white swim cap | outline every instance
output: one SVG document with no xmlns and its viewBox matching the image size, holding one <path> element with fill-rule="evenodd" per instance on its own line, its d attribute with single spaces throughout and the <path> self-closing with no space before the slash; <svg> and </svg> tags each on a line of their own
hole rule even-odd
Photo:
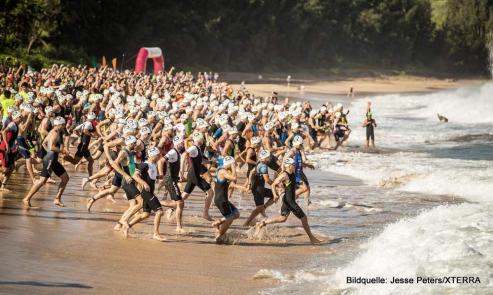
<svg viewBox="0 0 493 295">
<path fill-rule="evenodd" d="M 115 114 L 115 118 L 119 119 L 124 117 L 124 111 L 120 109 L 116 110 Z"/>
<path fill-rule="evenodd" d="M 230 166 L 231 164 L 235 163 L 235 159 L 231 156 L 226 156 L 225 158 L 224 156 L 223 163 L 223 167 Z"/>
<path fill-rule="evenodd" d="M 273 124 L 275 123 L 269 122 L 265 124 L 264 129 L 266 131 L 268 131 L 274 128 L 275 125 Z"/>
<path fill-rule="evenodd" d="M 166 124 L 164 124 L 163 129 L 166 130 L 173 130 L 173 125 L 168 123 Z"/>
<path fill-rule="evenodd" d="M 147 119 L 143 118 L 141 118 L 140 120 L 139 118 L 138 124 L 140 128 L 141 128 L 148 125 L 148 123 Z"/>
<path fill-rule="evenodd" d="M 294 159 L 290 158 L 288 158 L 283 161 L 284 166 L 294 165 L 295 163 Z"/>
<path fill-rule="evenodd" d="M 234 126 L 232 127 L 230 127 L 227 132 L 228 132 L 229 135 L 233 135 L 238 134 L 238 131 L 236 127 Z"/>
<path fill-rule="evenodd" d="M 90 120 L 94 120 L 96 118 L 96 114 L 93 112 L 89 112 L 87 115 L 87 119 Z"/>
<path fill-rule="evenodd" d="M 283 111 L 284 112 L 280 112 L 278 115 L 279 120 L 282 121 L 283 121 L 287 118 L 288 114 L 287 112 Z"/>
<path fill-rule="evenodd" d="M 266 150 L 261 150 L 259 153 L 259 159 L 265 159 L 269 158 L 271 154 L 270 155 L 270 151 Z"/>
<path fill-rule="evenodd" d="M 294 110 L 292 113 L 293 117 L 301 116 L 301 111 L 298 109 Z"/>
<path fill-rule="evenodd" d="M 303 138 L 301 136 L 297 135 L 298 136 L 295 136 L 293 140 L 293 144 L 294 146 L 299 145 L 303 145 Z"/>
<path fill-rule="evenodd" d="M 180 136 L 175 136 L 173 139 L 173 143 L 176 147 L 179 144 L 183 143 L 183 138 Z"/>
<path fill-rule="evenodd" d="M 202 121 L 197 121 L 197 128 L 208 128 L 209 126 L 209 124 L 204 120 L 200 120 Z"/>
<path fill-rule="evenodd" d="M 163 120 L 164 124 L 172 124 L 173 122 L 173 120 L 169 117 L 165 117 Z"/>
<path fill-rule="evenodd" d="M 156 147 L 151 147 L 147 152 L 147 156 L 150 157 L 156 156 L 160 154 L 160 150 Z"/>
<path fill-rule="evenodd" d="M 17 111 L 17 106 L 13 105 L 11 107 L 10 105 L 7 109 L 7 112 L 10 113 L 15 112 L 13 111 Z"/>
<path fill-rule="evenodd" d="M 128 119 L 126 124 L 129 128 L 136 129 L 138 128 L 136 127 L 138 127 L 136 122 L 134 121 L 136 120 Z"/>
<path fill-rule="evenodd" d="M 18 111 L 14 111 L 12 114 L 12 119 L 15 119 L 13 120 L 20 118 L 22 114 Z"/>
<path fill-rule="evenodd" d="M 65 119 L 62 117 L 56 117 L 53 122 L 54 125 L 56 126 L 60 125 L 64 125 L 65 123 Z"/>
<path fill-rule="evenodd" d="M 113 108 L 112 108 L 108 110 L 107 113 L 108 117 L 114 117 L 116 112 L 117 111 Z"/>
<path fill-rule="evenodd" d="M 149 127 L 145 126 L 140 129 L 140 134 L 142 135 L 149 134 L 151 133 L 151 129 Z"/>
<path fill-rule="evenodd" d="M 259 144 L 261 142 L 262 138 L 258 136 L 253 137 L 251 139 L 251 143 L 254 144 Z"/>
<path fill-rule="evenodd" d="M 136 143 L 137 140 L 135 136 L 129 135 L 131 136 L 127 136 L 125 139 L 125 145 L 128 145 Z"/>
<path fill-rule="evenodd" d="M 203 141 L 204 139 L 203 135 L 201 135 L 203 134 L 199 132 L 195 132 L 192 137 L 193 137 L 194 142 L 197 141 Z"/>
<path fill-rule="evenodd" d="M 135 131 L 135 128 L 131 128 L 130 126 L 126 125 L 123 128 L 123 134 L 127 134 Z"/>
<path fill-rule="evenodd" d="M 156 112 L 154 111 L 150 111 L 147 113 L 147 117 L 150 118 L 155 118 L 156 116 Z"/>
</svg>

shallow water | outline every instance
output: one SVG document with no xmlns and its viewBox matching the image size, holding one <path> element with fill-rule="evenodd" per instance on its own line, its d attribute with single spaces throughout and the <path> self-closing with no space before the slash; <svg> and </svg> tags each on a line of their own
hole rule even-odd
<svg viewBox="0 0 493 295">
<path fill-rule="evenodd" d="M 320 169 L 360 179 L 362 183 L 355 180 L 347 185 L 329 186 L 325 180 L 312 182 L 314 203 L 310 209 L 310 219 L 317 233 L 333 237 L 336 242 L 328 245 L 327 253 L 307 263 L 305 268 L 291 271 L 261 270 L 260 275 L 273 277 L 283 282 L 280 287 L 262 291 L 267 294 L 293 294 L 301 292 L 305 294 L 442 294 L 484 294 L 493 292 L 493 147 L 493 84 L 417 95 L 388 95 L 358 99 L 351 103 L 349 119 L 353 130 L 349 145 L 340 151 L 310 156 Z M 348 276 L 371 278 L 413 277 L 472 276 L 480 278 L 481 284 L 416 284 L 408 285 L 384 284 L 362 285 L 345 283 Z M 373 103 L 373 115 L 377 122 L 376 137 L 377 150 L 369 152 L 364 149 L 365 130 L 361 126 L 369 98 Z M 439 123 L 436 112 L 448 117 L 450 123 Z"/>
<path fill-rule="evenodd" d="M 292 87 L 292 91 L 283 92 L 279 92 L 279 97 L 281 98 L 286 97 L 293 98 L 297 100 L 309 100 L 312 106 L 317 108 L 322 106 L 323 104 L 330 103 L 336 104 L 337 103 L 341 103 L 345 106 L 347 106 L 349 100 L 348 100 L 347 96 L 343 95 L 332 95 L 328 96 L 323 93 L 306 91 L 298 89 L 299 88 Z"/>
</svg>

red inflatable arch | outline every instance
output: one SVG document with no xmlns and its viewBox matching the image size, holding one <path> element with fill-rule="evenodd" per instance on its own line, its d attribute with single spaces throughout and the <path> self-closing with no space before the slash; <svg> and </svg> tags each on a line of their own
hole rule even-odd
<svg viewBox="0 0 493 295">
<path fill-rule="evenodd" d="M 158 47 L 142 47 L 139 51 L 136 59 L 135 70 L 136 73 L 145 72 L 146 68 L 146 63 L 148 58 L 153 58 L 153 71 L 155 75 L 164 70 L 164 58 L 161 49 Z"/>
</svg>

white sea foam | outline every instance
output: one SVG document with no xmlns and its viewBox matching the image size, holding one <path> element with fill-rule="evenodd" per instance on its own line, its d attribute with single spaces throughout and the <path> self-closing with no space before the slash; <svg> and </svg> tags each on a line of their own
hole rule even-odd
<svg viewBox="0 0 493 295">
<path fill-rule="evenodd" d="M 383 147 L 404 149 L 403 152 L 382 154 L 360 153 L 333 153 L 316 156 L 321 169 L 361 178 L 369 185 L 385 187 L 396 190 L 422 193 L 431 197 L 435 195 L 452 195 L 475 202 L 449 206 L 443 205 L 424 212 L 414 218 L 402 220 L 386 227 L 382 233 L 363 245 L 359 256 L 346 266 L 338 270 L 335 276 L 327 279 L 329 291 L 337 288 L 357 294 L 435 294 L 439 293 L 484 294 L 492 291 L 493 281 L 493 193 L 493 162 L 488 153 L 478 159 L 470 159 L 460 154 L 447 153 L 450 147 L 464 147 L 465 152 L 469 150 L 468 141 L 447 141 L 447 139 L 474 134 L 488 134 L 493 122 L 493 83 L 474 88 L 467 88 L 424 95 L 388 95 L 373 99 L 374 109 L 373 114 L 380 126 L 376 129 L 378 144 Z M 350 285 L 346 283 L 346 276 L 357 277 L 383 277 L 389 280 L 393 277 L 406 277 L 479 276 L 482 284 L 412 285 L 381 284 L 365 285 Z M 353 127 L 352 141 L 362 144 L 364 139 L 364 128 Z M 364 114 L 367 98 L 354 103 L 352 108 L 353 114 Z M 450 118 L 451 123 L 445 124 L 439 123 L 436 117 L 437 112 Z M 490 136 L 478 136 L 479 143 L 485 137 L 485 145 L 491 145 Z"/>
<path fill-rule="evenodd" d="M 393 94 L 374 97 L 368 97 L 357 100 L 350 106 L 351 112 L 349 116 L 353 133 L 350 139 L 351 143 L 364 144 L 365 131 L 361 124 L 365 116 L 367 100 L 372 100 L 372 112 L 378 126 L 375 131 L 377 145 L 392 148 L 400 148 L 407 149 L 411 146 L 426 144 L 430 141 L 447 139 L 456 136 L 491 132 L 483 124 L 493 124 L 493 83 L 487 83 L 477 87 L 466 87 L 455 90 L 441 91 L 429 94 L 411 95 Z M 437 117 L 437 112 L 449 118 L 449 123 L 440 123 Z"/>
<path fill-rule="evenodd" d="M 493 224 L 492 205 L 463 204 L 451 206 L 441 206 L 423 213 L 416 218 L 401 221 L 390 225 L 378 236 L 362 246 L 365 252 L 348 265 L 337 272 L 329 288 L 336 286 L 356 294 L 432 294 L 443 293 L 448 289 L 453 290 L 454 294 L 469 294 L 487 291 L 492 280 L 491 275 L 493 271 Z M 482 284 L 467 284 L 463 285 L 455 284 L 430 285 L 416 284 L 411 285 L 381 284 L 358 285 L 347 284 L 346 277 L 383 277 L 390 281 L 393 277 L 412 278 L 416 279 L 417 276 L 428 277 L 459 276 L 478 276 Z"/>
<path fill-rule="evenodd" d="M 322 281 L 325 277 L 323 272 L 313 272 L 302 270 L 296 271 L 292 273 L 285 273 L 278 270 L 268 269 L 260 269 L 253 277 L 253 279 L 258 280 L 266 279 L 275 280 L 281 282 L 295 282 L 293 283 L 305 282 Z"/>
</svg>

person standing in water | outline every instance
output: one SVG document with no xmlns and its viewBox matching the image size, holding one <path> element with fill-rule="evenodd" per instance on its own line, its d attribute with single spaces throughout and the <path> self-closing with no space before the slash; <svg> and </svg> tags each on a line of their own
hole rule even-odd
<svg viewBox="0 0 493 295">
<path fill-rule="evenodd" d="M 137 165 L 135 172 L 132 176 L 140 192 L 140 194 L 143 200 L 143 212 L 134 215 L 128 223 L 124 223 L 122 227 L 122 232 L 124 237 L 128 237 L 128 230 L 134 225 L 144 220 L 149 217 L 151 212 L 155 212 L 153 239 L 161 242 L 167 240 L 161 236 L 159 230 L 161 219 L 163 212 L 162 207 L 158 199 L 154 194 L 155 184 L 158 174 L 157 163 L 160 157 L 160 150 L 156 147 L 152 147 L 147 152 L 147 160 Z"/>
<path fill-rule="evenodd" d="M 128 226 L 128 222 L 131 217 L 142 208 L 143 200 L 139 191 L 134 182 L 133 176 L 136 170 L 136 165 L 134 152 L 136 147 L 137 139 L 132 135 L 125 137 L 124 146 L 119 152 L 118 156 L 111 164 L 115 172 L 122 176 L 122 184 L 121 186 L 124 191 L 129 203 L 129 206 L 115 226 L 114 229 L 119 231 L 124 226 Z"/>
<path fill-rule="evenodd" d="M 181 155 L 185 148 L 183 138 L 176 136 L 173 139 L 173 147 L 167 152 L 165 156 L 160 159 L 158 165 L 159 170 L 163 171 L 159 173 L 164 175 L 164 184 L 171 200 L 166 200 L 162 201 L 162 205 L 175 211 L 176 223 L 176 232 L 181 234 L 185 233 L 182 227 L 182 214 L 184 206 L 184 201 L 178 185 L 181 176 L 183 179 L 183 171 L 181 171 Z"/>
<path fill-rule="evenodd" d="M 209 173 L 208 169 L 203 165 L 203 156 L 201 148 L 204 142 L 204 138 L 202 134 L 198 132 L 194 132 L 192 136 L 194 144 L 188 148 L 185 154 L 186 158 L 189 163 L 189 170 L 187 176 L 187 182 L 185 186 L 184 191 L 182 195 L 183 200 L 187 199 L 193 191 L 196 186 L 200 188 L 206 195 L 203 214 L 203 218 L 209 221 L 213 221 L 209 214 L 209 209 L 212 202 L 213 193 L 212 189 L 210 185 L 204 178 L 205 175 Z M 184 166 L 179 170 L 184 171 Z"/>
<path fill-rule="evenodd" d="M 239 219 L 240 215 L 239 210 L 228 200 L 229 188 L 232 187 L 238 188 L 243 190 L 244 188 L 237 185 L 235 183 L 237 179 L 236 166 L 235 159 L 231 156 L 226 156 L 223 160 L 223 165 L 219 167 L 216 173 L 214 192 L 215 192 L 214 199 L 214 203 L 221 213 L 223 217 L 213 222 L 212 225 L 217 231 L 215 237 L 216 243 L 220 243 L 225 234 L 235 219 Z"/>
<path fill-rule="evenodd" d="M 304 145 L 304 139 L 300 135 L 296 135 L 293 139 L 292 143 L 293 147 L 285 153 L 284 159 L 294 158 L 295 167 L 294 176 L 295 174 L 296 183 L 299 185 L 303 184 L 306 189 L 304 190 L 305 194 L 305 198 L 307 205 L 311 205 L 310 196 L 311 192 L 310 187 L 310 183 L 309 185 L 308 179 L 303 171 L 303 167 L 307 167 L 313 170 L 315 167 L 307 158 L 305 153 L 303 143 Z"/>
<path fill-rule="evenodd" d="M 374 130 L 377 126 L 376 121 L 373 119 L 372 114 L 371 107 L 371 103 L 369 100 L 366 114 L 366 118 L 362 126 L 366 128 L 366 147 L 369 148 L 371 144 L 372 149 L 373 148 L 375 147 L 374 142 Z"/>
<path fill-rule="evenodd" d="M 355 97 L 355 93 L 354 88 L 355 87 L 351 86 L 348 92 L 347 97 L 349 98 L 353 98 Z"/>
<path fill-rule="evenodd" d="M 245 226 L 249 226 L 254 219 L 258 214 L 262 214 L 265 218 L 265 209 L 274 203 L 273 198 L 273 194 L 271 189 L 265 187 L 266 184 L 271 185 L 272 181 L 269 176 L 268 169 L 268 164 L 271 157 L 271 153 L 267 150 L 261 150 L 259 153 L 259 160 L 257 164 L 253 170 L 247 175 L 247 180 L 246 187 L 250 189 L 253 195 L 255 204 L 255 208 L 247 219 L 244 224 Z M 268 198 L 267 202 L 264 201 Z"/>
<path fill-rule="evenodd" d="M 278 186 L 282 184 L 285 190 L 282 200 L 281 214 L 276 217 L 258 222 L 256 226 L 258 230 L 259 230 L 269 224 L 279 223 L 283 223 L 287 221 L 287 219 L 291 212 L 301 221 L 302 225 L 312 244 L 319 244 L 324 241 L 318 239 L 312 234 L 307 217 L 301 208 L 296 202 L 296 196 L 306 192 L 307 188 L 305 184 L 297 188 L 297 184 L 295 172 L 295 161 L 291 158 L 287 158 L 283 161 L 284 167 L 284 171 L 280 173 L 278 177 L 273 182 L 271 186 L 275 202 L 279 199 L 279 194 L 277 191 Z"/>
<path fill-rule="evenodd" d="M 63 136 L 66 123 L 64 117 L 56 117 L 53 124 L 54 128 L 47 135 L 42 144 L 42 150 L 43 168 L 40 175 L 42 177 L 33 185 L 28 193 L 22 201 L 25 207 L 32 207 L 30 202 L 32 198 L 47 181 L 50 177 L 53 171 L 61 180 L 57 193 L 55 197 L 54 204 L 59 207 L 65 207 L 61 200 L 61 197 L 66 186 L 69 180 L 69 177 L 64 167 L 58 160 L 59 154 L 64 152 L 63 143 Z"/>
</svg>

